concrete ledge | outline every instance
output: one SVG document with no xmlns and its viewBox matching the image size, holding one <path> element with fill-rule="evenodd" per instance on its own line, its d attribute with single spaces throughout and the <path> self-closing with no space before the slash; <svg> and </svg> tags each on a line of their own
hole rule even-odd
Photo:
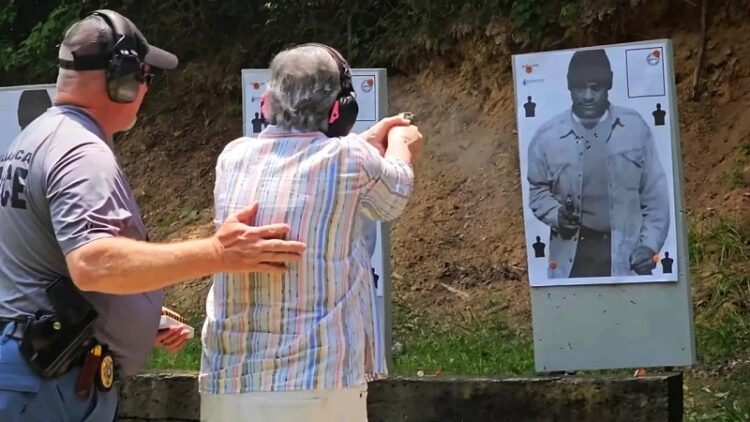
<svg viewBox="0 0 750 422">
<path fill-rule="evenodd" d="M 573 377 L 483 378 L 472 377 L 408 378 L 395 377 L 371 383 L 368 396 L 369 422 L 383 422 L 522 421 L 549 422 L 574 421 L 681 421 L 683 412 L 682 374 L 639 377 Z M 121 399 L 118 412 L 118 421 L 198 421 L 200 401 L 196 386 L 197 376 L 191 372 L 147 373 L 126 380 L 120 387 Z"/>
</svg>

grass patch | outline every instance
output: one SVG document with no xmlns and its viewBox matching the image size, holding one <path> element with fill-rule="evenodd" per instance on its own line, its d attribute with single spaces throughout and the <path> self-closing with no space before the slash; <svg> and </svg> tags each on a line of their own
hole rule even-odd
<svg viewBox="0 0 750 422">
<path fill-rule="evenodd" d="M 750 238 L 739 222 L 735 221 L 721 219 L 713 228 L 708 239 L 714 242 L 714 247 L 718 249 L 718 265 L 731 264 L 735 261 L 739 260 L 746 261 L 750 260 Z"/>
<path fill-rule="evenodd" d="M 710 257 L 716 271 L 701 280 L 701 291 L 696 299 L 699 304 L 696 320 L 696 338 L 698 351 L 702 361 L 709 363 L 730 359 L 750 349 L 750 275 L 747 270 L 750 266 L 750 238 L 745 227 L 736 221 L 720 220 L 706 233 L 691 234 L 690 249 L 691 259 L 695 256 L 699 262 Z"/>
<path fill-rule="evenodd" d="M 750 422 L 750 366 L 745 365 L 723 377 L 714 377 L 714 379 L 708 379 L 704 376 L 687 376 L 685 382 L 685 415 L 684 420 L 690 422 L 716 421 L 731 422 Z"/>
<path fill-rule="evenodd" d="M 177 353 L 170 353 L 161 349 L 153 348 L 145 366 L 147 370 L 192 370 L 196 371 L 200 369 L 201 352 L 202 344 L 201 346 L 200 332 L 203 322 L 203 318 L 194 316 L 188 318 L 190 325 L 194 327 L 195 331 L 194 337 L 188 340 L 184 348 Z"/>
<path fill-rule="evenodd" d="M 392 338 L 403 346 L 403 351 L 393 358 L 393 374 L 414 376 L 421 370 L 426 376 L 438 373 L 449 375 L 477 375 L 528 374 L 534 372 L 532 341 L 527 335 L 508 329 L 498 314 L 481 319 L 473 319 L 465 324 L 453 323 L 449 325 L 443 325 L 414 318 L 404 312 L 402 307 L 394 306 L 394 320 L 397 324 Z"/>
<path fill-rule="evenodd" d="M 749 142 L 739 145 L 738 148 L 738 154 L 741 160 L 750 159 L 750 142 Z"/>
<path fill-rule="evenodd" d="M 742 167 L 750 160 L 750 143 L 745 143 L 737 146 L 737 157 L 736 164 L 727 174 L 727 182 L 730 189 L 739 188 L 748 186 L 748 182 L 745 177 Z"/>
<path fill-rule="evenodd" d="M 718 267 L 726 265 L 733 266 L 733 264 L 746 263 L 750 260 L 750 227 L 736 220 L 720 219 L 707 229 L 690 228 L 688 232 L 688 252 L 691 266 L 695 266 L 711 259 L 713 264 Z"/>
<path fill-rule="evenodd" d="M 691 227 L 688 233 L 688 247 L 689 259 L 692 266 L 702 262 L 706 254 L 706 248 L 707 236 L 702 232 Z"/>
<path fill-rule="evenodd" d="M 743 171 L 737 166 L 728 171 L 727 176 L 727 184 L 730 189 L 740 188 L 746 186 L 744 178 Z"/>
<path fill-rule="evenodd" d="M 712 312 L 702 315 L 696 323 L 696 335 L 697 349 L 702 362 L 709 363 L 724 361 L 735 357 L 739 354 L 750 349 L 750 326 L 747 315 L 743 315 L 735 311 L 730 311 L 726 315 L 718 316 Z"/>
</svg>

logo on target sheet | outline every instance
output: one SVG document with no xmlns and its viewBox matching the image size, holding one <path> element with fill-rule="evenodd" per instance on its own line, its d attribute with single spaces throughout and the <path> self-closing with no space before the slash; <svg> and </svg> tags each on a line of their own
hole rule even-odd
<svg viewBox="0 0 750 422">
<path fill-rule="evenodd" d="M 374 80 L 370 78 L 369 78 L 361 82 L 361 90 L 364 92 L 371 92 L 374 86 Z"/>
<path fill-rule="evenodd" d="M 661 59 L 661 50 L 659 49 L 654 49 L 647 57 L 647 63 L 652 66 L 655 66 L 659 64 Z"/>
</svg>

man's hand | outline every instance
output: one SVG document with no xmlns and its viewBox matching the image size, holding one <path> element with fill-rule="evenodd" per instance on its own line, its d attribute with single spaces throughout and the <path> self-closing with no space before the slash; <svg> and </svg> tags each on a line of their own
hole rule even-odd
<svg viewBox="0 0 750 422">
<path fill-rule="evenodd" d="M 645 246 L 641 245 L 634 249 L 630 256 L 630 266 L 633 271 L 640 275 L 652 275 L 652 270 L 656 267 L 656 263 L 653 258 L 657 253 Z"/>
<path fill-rule="evenodd" d="M 258 203 L 254 204 L 230 216 L 219 228 L 213 238 L 223 267 L 221 271 L 230 272 L 257 272 L 282 273 L 286 271 L 286 263 L 295 262 L 299 260 L 306 247 L 302 242 L 281 240 L 291 230 L 287 224 L 274 224 L 257 227 L 251 226 L 258 209 Z"/>
<path fill-rule="evenodd" d="M 170 327 L 170 328 L 159 330 L 155 340 L 155 347 L 163 349 L 171 353 L 175 353 L 181 350 L 186 344 L 190 331 L 185 327 Z"/>
<path fill-rule="evenodd" d="M 577 215 L 566 210 L 564 206 L 558 207 L 558 225 L 557 229 L 563 239 L 569 239 L 574 236 L 577 231 L 579 227 L 580 219 Z"/>
<path fill-rule="evenodd" d="M 377 148 L 382 156 L 384 155 L 387 147 L 387 140 L 389 132 L 391 129 L 397 126 L 408 126 L 411 122 L 401 114 L 389 117 L 383 119 L 364 132 L 360 134 L 367 142 Z"/>
<path fill-rule="evenodd" d="M 405 146 L 408 151 L 408 157 L 407 161 L 413 164 L 418 159 L 423 147 L 423 139 L 422 135 L 416 126 L 411 125 L 409 126 L 397 126 L 392 128 L 388 133 L 388 144 L 387 151 L 394 149 L 403 151 Z"/>
</svg>

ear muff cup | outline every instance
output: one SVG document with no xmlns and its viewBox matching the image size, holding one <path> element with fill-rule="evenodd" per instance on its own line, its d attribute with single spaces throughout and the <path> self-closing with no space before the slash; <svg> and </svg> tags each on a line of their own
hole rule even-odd
<svg viewBox="0 0 750 422">
<path fill-rule="evenodd" d="M 117 54 L 112 57 L 111 61 L 106 73 L 108 93 L 111 100 L 120 103 L 132 103 L 137 97 L 139 88 L 142 83 L 139 78 L 142 71 L 140 62 L 138 58 L 134 56 L 125 54 Z"/>
<path fill-rule="evenodd" d="M 143 70 L 140 59 L 137 54 L 135 36 L 131 24 L 119 15 L 109 10 L 96 10 L 91 14 L 103 18 L 110 27 L 116 40 L 106 71 L 108 95 L 113 102 L 122 103 L 132 103 L 137 97 L 139 88 L 143 80 Z"/>
<path fill-rule="evenodd" d="M 359 110 L 357 102 L 353 95 L 349 94 L 339 95 L 332 108 L 327 129 L 324 133 L 329 137 L 340 137 L 348 135 L 356 122 Z"/>
</svg>

